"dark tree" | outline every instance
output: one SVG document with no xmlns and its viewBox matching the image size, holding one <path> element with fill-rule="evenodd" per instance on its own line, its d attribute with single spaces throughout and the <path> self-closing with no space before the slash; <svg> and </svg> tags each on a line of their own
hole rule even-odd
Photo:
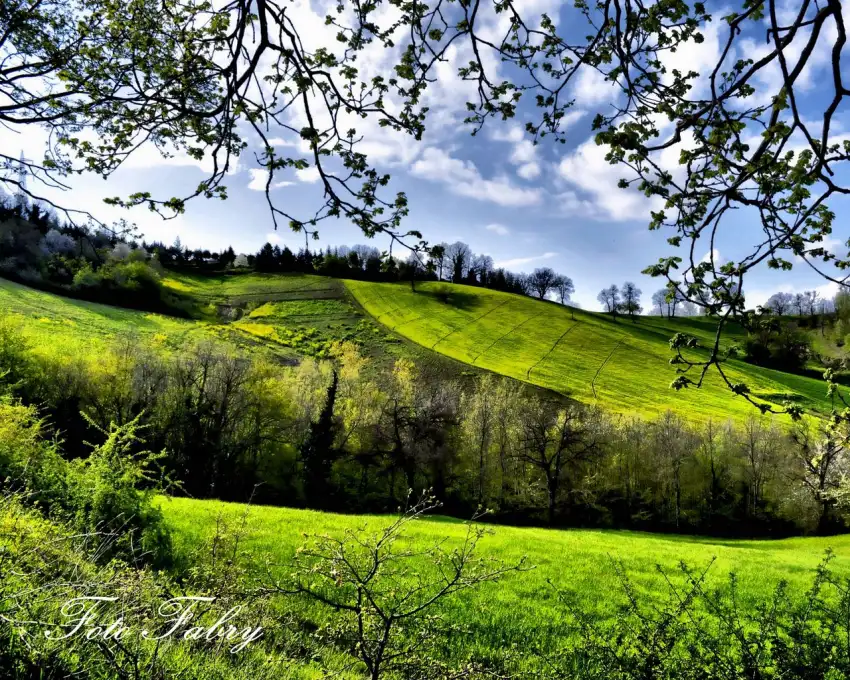
<svg viewBox="0 0 850 680">
<path fill-rule="evenodd" d="M 258 272 L 273 272 L 276 267 L 276 260 L 274 250 L 271 244 L 267 242 L 256 255 L 254 262 L 254 266 Z"/>
<path fill-rule="evenodd" d="M 627 282 L 623 284 L 622 293 L 622 301 L 619 308 L 630 317 L 634 321 L 635 315 L 640 314 L 642 310 L 640 303 L 640 299 L 642 292 L 632 282 Z"/>
<path fill-rule="evenodd" d="M 445 248 L 445 256 L 450 269 L 453 282 L 458 283 L 463 282 L 470 268 L 472 257 L 472 252 L 467 244 L 460 242 L 455 242 Z"/>
<path fill-rule="evenodd" d="M 547 402 L 533 402 L 527 406 L 522 418 L 521 446 L 518 454 L 521 460 L 537 469 L 544 478 L 547 494 L 547 523 L 554 524 L 559 499 L 562 493 L 571 491 L 583 464 L 602 452 L 602 430 L 596 413 L 580 407 L 561 408 L 558 404 Z"/>
<path fill-rule="evenodd" d="M 782 316 L 791 310 L 794 300 L 794 296 L 790 293 L 781 292 L 773 294 L 769 297 L 764 306 L 778 316 Z"/>
<path fill-rule="evenodd" d="M 334 447 L 337 427 L 334 417 L 334 410 L 338 386 L 338 376 L 336 370 L 334 370 L 331 384 L 328 389 L 324 406 L 317 420 L 311 423 L 307 437 L 300 448 L 299 455 L 303 466 L 304 490 L 309 504 L 314 507 L 329 507 L 332 466 L 340 453 Z"/>
<path fill-rule="evenodd" d="M 544 299 L 555 286 L 558 276 L 551 268 L 546 267 L 544 268 L 537 268 L 530 276 L 530 284 L 532 289 L 539 299 Z"/>
<path fill-rule="evenodd" d="M 603 306 L 604 310 L 611 314 L 616 315 L 620 305 L 620 292 L 615 283 L 614 285 L 604 289 L 598 294 L 597 299 Z"/>
<path fill-rule="evenodd" d="M 431 247 L 430 252 L 430 259 L 435 269 L 439 281 L 443 279 L 443 272 L 446 261 L 446 252 L 447 244 L 442 244 L 442 243 Z"/>
<path fill-rule="evenodd" d="M 561 304 L 564 305 L 570 300 L 570 296 L 575 292 L 575 288 L 571 278 L 560 274 L 556 279 L 554 286 L 555 291 Z"/>
</svg>

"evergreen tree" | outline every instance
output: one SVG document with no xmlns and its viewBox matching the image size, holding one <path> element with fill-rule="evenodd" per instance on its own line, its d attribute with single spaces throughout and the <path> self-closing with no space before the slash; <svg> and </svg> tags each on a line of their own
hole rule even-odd
<svg viewBox="0 0 850 680">
<path fill-rule="evenodd" d="M 270 272 L 275 270 L 275 259 L 274 250 L 271 244 L 266 242 L 257 254 L 255 259 L 254 266 L 258 272 Z"/>
<path fill-rule="evenodd" d="M 331 470 L 338 453 L 334 446 L 336 431 L 336 425 L 334 421 L 334 409 L 338 385 L 338 375 L 334 369 L 332 381 L 327 393 L 325 404 L 317 420 L 311 423 L 307 437 L 300 448 L 300 457 L 303 467 L 304 490 L 308 505 L 312 507 L 328 506 Z"/>
</svg>

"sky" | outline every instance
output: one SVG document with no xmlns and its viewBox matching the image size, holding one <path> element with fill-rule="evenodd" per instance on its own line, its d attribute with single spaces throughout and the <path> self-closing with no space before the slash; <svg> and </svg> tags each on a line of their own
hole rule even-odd
<svg viewBox="0 0 850 680">
<path fill-rule="evenodd" d="M 521 109 L 517 121 L 492 121 L 474 138 L 463 122 L 465 103 L 473 97 L 472 85 L 456 78 L 457 67 L 469 59 L 463 48 L 451 51 L 425 98 L 432 110 L 422 142 L 358 119 L 353 124 L 364 137 L 364 150 L 380 170 L 391 174 L 390 192 L 406 191 L 411 209 L 404 227 L 419 230 L 429 243 L 464 241 L 477 253 L 490 255 L 497 266 L 528 272 L 545 265 L 571 277 L 576 287 L 573 299 L 585 309 L 600 309 L 596 296 L 603 287 L 633 280 L 643 292 L 643 305 L 649 308 L 651 295 L 664 284 L 639 272 L 671 251 L 664 241 L 672 234 L 647 230 L 651 200 L 615 185 L 624 172 L 604 161 L 605 149 L 595 144 L 590 127 L 595 113 L 610 110 L 617 97 L 611 85 L 587 71 L 572 87 L 576 103 L 568 117 L 568 144 L 531 143 L 522 129 L 529 110 Z M 41 193 L 68 206 L 86 208 L 106 222 L 123 217 L 137 224 L 147 239 L 173 242 L 178 235 L 185 246 L 217 250 L 231 245 L 236 252 L 254 253 L 267 241 L 297 250 L 305 239 L 284 226 L 275 232 L 262 189 L 265 183 L 252 157 L 258 140 L 248 139 L 253 145 L 227 179 L 228 201 L 195 199 L 179 217 L 167 222 L 143 208 L 126 211 L 103 205 L 102 198 L 145 190 L 166 198 L 197 186 L 210 162 L 199 162 L 182 155 L 165 159 L 154 148 L 143 148 L 108 180 L 87 174 L 69 180 L 72 190 L 62 193 L 45 189 Z M 834 294 L 835 288 L 799 262 L 792 272 L 753 272 L 744 288 L 749 307 L 760 304 L 774 291 L 796 292 L 816 287 L 823 295 Z M 276 177 L 274 200 L 297 214 L 311 215 L 322 198 L 315 170 L 289 171 Z M 675 66 L 703 71 L 716 61 L 725 34 L 722 20 L 707 29 L 704 44 L 687 46 L 675 56 Z M 296 0 L 289 11 L 313 46 L 334 43 L 323 22 L 327 4 Z M 46 139 L 40 130 L 31 127 L 0 130 L 0 144 L 11 156 L 22 152 L 30 159 L 41 159 Z M 385 236 L 368 241 L 357 228 L 341 220 L 322 224 L 318 246 L 366 243 L 385 250 L 389 244 Z M 715 244 L 716 258 L 733 257 L 753 227 L 752 216 L 741 215 Z M 818 104 L 818 83 L 828 67 L 828 52 L 820 50 L 802 78 L 800 90 Z M 369 49 L 358 63 L 363 73 L 386 72 L 399 50 Z M 563 23 L 569 20 L 558 0 L 521 0 L 527 14 L 547 12 Z M 837 215 L 834 244 L 847 241 L 847 198 L 830 204 Z M 306 151 L 290 134 L 275 141 L 295 156 Z M 741 48 L 756 55 L 765 48 L 755 36 Z M 850 122 L 841 114 L 837 123 L 850 130 Z M 494 31 L 503 19 L 492 18 Z"/>
</svg>

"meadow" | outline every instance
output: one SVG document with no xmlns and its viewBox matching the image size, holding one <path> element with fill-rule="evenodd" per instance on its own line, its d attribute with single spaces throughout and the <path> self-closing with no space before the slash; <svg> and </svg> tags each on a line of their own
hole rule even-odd
<svg viewBox="0 0 850 680">
<path fill-rule="evenodd" d="M 768 599 L 780 580 L 786 580 L 795 599 L 810 587 L 815 569 L 829 547 L 835 551 L 834 572 L 840 576 L 850 576 L 850 535 L 821 538 L 796 538 L 770 541 L 730 540 L 621 531 L 587 530 L 557 530 L 495 526 L 479 545 L 480 553 L 511 565 L 526 557 L 529 570 L 506 575 L 500 583 L 482 585 L 446 601 L 445 619 L 462 626 L 464 634 L 451 636 L 447 653 L 459 658 L 471 653 L 487 658 L 516 644 L 522 650 L 533 644 L 545 648 L 571 636 L 571 619 L 557 592 L 565 593 L 581 610 L 605 620 L 615 616 L 625 597 L 615 565 L 620 565 L 639 596 L 649 602 L 666 594 L 666 585 L 659 566 L 677 583 L 683 582 L 677 566 L 683 561 L 693 569 L 702 570 L 714 560 L 707 577 L 709 586 L 726 587 L 730 571 L 738 575 L 741 603 L 747 607 Z M 307 534 L 326 534 L 341 538 L 345 531 L 363 528 L 374 531 L 391 520 L 385 516 L 344 515 L 306 510 L 163 497 L 158 501 L 173 532 L 177 553 L 190 554 L 212 536 L 220 524 L 233 531 L 245 523 L 241 547 L 242 557 L 258 577 L 263 578 L 268 564 L 274 576 L 287 575 L 289 562 Z M 407 547 L 420 548 L 438 541 L 447 541 L 449 546 L 459 544 L 466 530 L 463 521 L 437 516 L 410 524 Z M 309 620 L 322 620 L 314 606 L 305 604 L 301 616 Z"/>
<path fill-rule="evenodd" d="M 754 408 L 742 398 L 736 398 L 713 370 L 700 389 L 671 390 L 670 384 L 676 376 L 668 343 L 674 332 L 694 334 L 704 346 L 712 342 L 716 323 L 701 317 L 667 319 L 649 315 L 632 321 L 482 288 L 435 282 L 419 283 L 414 293 L 408 285 L 337 280 L 313 275 L 250 274 L 211 276 L 169 273 L 163 280 L 164 287 L 191 303 L 194 319 L 183 319 L 65 298 L 0 279 L 0 308 L 22 315 L 34 344 L 97 351 L 117 336 L 133 334 L 175 351 L 189 342 L 209 338 L 292 365 L 301 356 L 325 357 L 333 341 L 352 340 L 381 368 L 402 356 L 455 373 L 491 371 L 562 394 L 582 402 L 599 404 L 611 412 L 653 417 L 669 409 L 693 420 L 747 418 Z M 831 407 L 823 381 L 729 360 L 727 367 L 730 380 L 747 383 L 757 398 L 777 405 L 789 399 L 815 415 L 827 413 Z M 732 325 L 724 337 L 724 347 L 742 340 L 742 330 Z"/>
<path fill-rule="evenodd" d="M 717 323 L 710 318 L 696 317 L 669 319 L 657 316 L 617 317 L 565 307 L 557 304 L 482 288 L 435 282 L 419 283 L 415 292 L 406 284 L 347 281 L 346 285 L 365 310 L 396 333 L 434 351 L 474 366 L 547 388 L 586 403 L 597 403 L 612 412 L 652 417 L 669 409 L 693 419 L 746 418 L 754 409 L 745 399 L 734 396 L 715 370 L 710 372 L 701 388 L 675 391 L 669 387 L 677 375 L 670 361 L 669 339 L 679 331 L 697 337 L 703 346 L 713 343 Z M 813 413 L 827 413 L 830 407 L 824 382 L 731 360 L 725 365 L 731 382 L 747 382 L 756 398 L 777 405 L 789 399 Z M 731 325 L 722 339 L 724 348 L 743 339 L 742 329 Z"/>
<path fill-rule="evenodd" d="M 15 314 L 22 322 L 22 330 L 36 351 L 63 351 L 73 355 L 98 353 L 122 336 L 130 336 L 167 351 L 177 351 L 192 343 L 213 339 L 235 349 L 255 353 L 284 364 L 295 364 L 300 356 L 323 356 L 330 343 L 339 340 L 354 340 L 363 345 L 399 344 L 394 335 L 390 337 L 382 326 L 372 323 L 344 299 L 345 290 L 339 282 L 318 276 L 249 275 L 221 277 L 209 277 L 175 274 L 164 279 L 164 287 L 191 303 L 192 319 L 122 308 L 59 296 L 0 278 L 0 310 Z"/>
</svg>

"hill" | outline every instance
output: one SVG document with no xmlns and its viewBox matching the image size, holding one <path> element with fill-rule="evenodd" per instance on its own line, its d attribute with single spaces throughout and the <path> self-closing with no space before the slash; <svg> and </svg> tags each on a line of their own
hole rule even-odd
<svg viewBox="0 0 850 680">
<path fill-rule="evenodd" d="M 410 342 L 405 342 L 372 319 L 353 299 L 341 281 L 318 276 L 249 273 L 227 276 L 203 276 L 171 272 L 162 282 L 170 292 L 179 296 L 193 318 L 183 318 L 123 308 L 56 295 L 0 278 L 0 311 L 15 314 L 23 321 L 23 330 L 38 351 L 64 356 L 95 355 L 118 337 L 133 336 L 168 350 L 177 350 L 189 343 L 213 339 L 235 348 L 261 355 L 281 364 L 294 364 L 303 356 L 325 357 L 331 342 L 351 339 L 380 369 L 403 355 L 432 370 L 456 373 L 463 369 L 461 364 Z"/>
<path fill-rule="evenodd" d="M 499 585 L 488 584 L 452 600 L 448 606 L 448 622 L 463 625 L 466 634 L 453 636 L 451 652 L 460 656 L 471 651 L 486 655 L 502 651 L 513 643 L 521 646 L 535 643 L 544 648 L 551 639 L 567 637 L 566 610 L 554 595 L 554 587 L 572 594 L 583 612 L 605 618 L 615 615 L 617 606 L 625 599 L 614 565 L 619 563 L 632 582 L 639 597 L 665 594 L 664 578 L 655 570 L 658 564 L 671 574 L 674 582 L 681 582 L 675 571 L 682 560 L 693 568 L 705 568 L 714 557 L 707 583 L 721 587 L 732 570 L 738 575 L 741 603 L 748 606 L 759 600 L 769 598 L 778 582 L 784 578 L 795 596 L 801 595 L 811 583 L 813 571 L 829 547 L 839 556 L 833 566 L 839 575 L 850 575 L 850 535 L 825 538 L 798 538 L 772 541 L 728 540 L 619 531 L 534 529 L 499 526 L 480 545 L 481 554 L 512 564 L 526 555 L 531 571 L 510 575 Z M 327 534 L 340 538 L 346 530 L 382 527 L 390 518 L 378 516 L 349 515 L 178 498 L 163 498 L 160 503 L 168 523 L 175 531 L 175 543 L 179 551 L 188 553 L 211 537 L 221 523 L 232 532 L 245 520 L 247 529 L 240 546 L 248 565 L 261 577 L 266 566 L 284 570 L 306 534 Z M 416 522 L 410 529 L 411 549 L 422 548 L 437 541 L 459 542 L 465 533 L 464 523 L 441 516 Z M 298 618 L 310 620 L 313 612 L 305 612 Z"/>
<path fill-rule="evenodd" d="M 418 284 L 414 293 L 409 285 L 346 281 L 346 285 L 365 310 L 396 333 L 430 349 L 460 361 L 559 392 L 580 401 L 597 403 L 615 412 L 654 415 L 669 409 L 694 418 L 742 418 L 753 412 L 753 407 L 743 399 L 734 397 L 715 370 L 699 390 L 687 389 L 677 392 L 669 387 L 676 374 L 670 362 L 669 339 L 678 331 L 696 336 L 705 346 L 712 342 L 716 326 L 714 320 L 698 317 L 668 319 L 654 316 L 636 317 L 635 323 L 625 318 L 568 308 L 557 304 L 476 287 L 434 282 Z M 823 381 L 759 367 L 735 360 L 726 364 L 731 381 L 747 383 L 760 400 L 780 404 L 788 398 L 812 412 L 825 413 L 830 407 Z M 724 339 L 729 344 L 741 338 L 741 330 L 732 325 Z"/>
<path fill-rule="evenodd" d="M 669 386 L 675 376 L 668 341 L 675 332 L 691 333 L 707 344 L 713 340 L 714 321 L 703 318 L 638 317 L 636 322 L 481 288 L 434 282 L 418 284 L 416 293 L 408 285 L 336 280 L 319 276 L 267 274 L 204 276 L 171 273 L 162 283 L 190 304 L 195 319 L 183 319 L 65 298 L 0 279 L 0 309 L 21 314 L 35 343 L 66 352 L 92 352 L 121 334 L 135 334 L 173 350 L 188 342 L 210 338 L 292 365 L 301 355 L 324 357 L 332 341 L 353 340 L 380 366 L 406 356 L 421 365 L 457 375 L 482 368 L 618 412 L 651 416 L 670 409 L 691 418 L 743 419 L 753 412 L 752 405 L 733 395 L 714 372 L 701 389 L 672 390 Z M 789 398 L 813 413 L 826 413 L 830 407 L 823 381 L 733 361 L 728 364 L 731 379 L 748 383 L 758 398 L 778 404 Z M 724 341 L 739 341 L 741 331 L 733 326 Z"/>
</svg>

